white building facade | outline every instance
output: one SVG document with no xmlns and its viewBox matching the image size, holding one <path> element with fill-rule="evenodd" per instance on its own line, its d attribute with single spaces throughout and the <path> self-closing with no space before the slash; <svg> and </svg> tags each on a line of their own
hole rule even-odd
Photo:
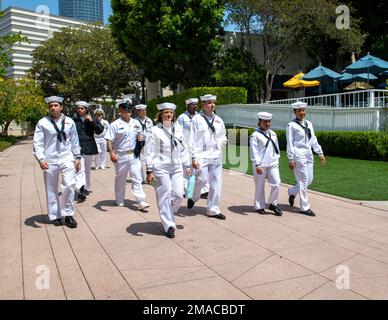
<svg viewBox="0 0 388 320">
<path fill-rule="evenodd" d="M 19 44 L 15 44 L 12 49 L 11 59 L 14 65 L 8 69 L 7 77 L 17 79 L 22 78 L 32 66 L 32 55 L 35 48 L 39 46 L 41 42 L 45 41 L 52 37 L 53 33 L 56 32 L 65 27 L 76 27 L 87 23 L 69 18 L 59 16 L 51 15 L 47 6 L 41 5 L 36 8 L 36 12 L 24 9 L 13 7 L 8 7 L 3 11 L 4 15 L 0 19 L 0 36 L 20 32 L 29 39 L 29 43 L 25 42 Z"/>
</svg>

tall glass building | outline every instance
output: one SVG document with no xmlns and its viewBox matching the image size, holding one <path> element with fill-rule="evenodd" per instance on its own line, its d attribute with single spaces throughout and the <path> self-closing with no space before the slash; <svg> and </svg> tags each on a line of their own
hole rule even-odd
<svg viewBox="0 0 388 320">
<path fill-rule="evenodd" d="M 59 14 L 60 16 L 69 17 L 74 19 L 83 20 L 90 22 L 103 22 L 103 0 L 58 0 Z"/>
</svg>

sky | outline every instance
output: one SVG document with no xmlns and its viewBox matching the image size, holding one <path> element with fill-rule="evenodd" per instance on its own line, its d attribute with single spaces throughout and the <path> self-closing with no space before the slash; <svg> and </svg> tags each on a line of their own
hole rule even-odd
<svg viewBox="0 0 388 320">
<path fill-rule="evenodd" d="M 46 5 L 49 9 L 51 14 L 58 15 L 58 0 L 4 0 L 0 0 L 2 4 L 2 8 L 3 10 L 10 6 L 18 7 L 35 11 L 38 6 L 41 5 Z M 110 4 L 110 0 L 103 0 L 104 22 L 105 24 L 108 23 L 108 18 L 111 14 L 112 12 Z"/>
<path fill-rule="evenodd" d="M 58 9 L 58 0 L 0 0 L 0 3 L 2 3 L 1 9 L 5 9 L 10 6 L 18 7 L 35 11 L 39 5 L 46 5 L 49 9 L 51 14 L 57 15 L 59 14 Z M 103 0 L 104 22 L 106 25 L 108 22 L 108 17 L 112 14 L 111 5 L 111 0 Z M 225 26 L 225 31 L 235 31 L 235 25 Z"/>
</svg>

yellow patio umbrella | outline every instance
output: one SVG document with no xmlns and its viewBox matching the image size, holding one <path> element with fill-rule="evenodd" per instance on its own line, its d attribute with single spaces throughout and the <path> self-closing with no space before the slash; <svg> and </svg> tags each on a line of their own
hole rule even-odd
<svg viewBox="0 0 388 320">
<path fill-rule="evenodd" d="M 354 82 L 349 85 L 343 89 L 346 90 L 353 90 L 362 89 L 360 90 L 369 89 L 373 89 L 374 87 L 366 82 L 360 81 L 358 82 Z"/>
<path fill-rule="evenodd" d="M 303 80 L 300 79 L 304 76 L 304 73 L 299 73 L 287 81 L 282 84 L 284 85 L 282 86 L 291 88 L 308 87 L 319 86 L 320 84 L 320 82 L 316 80 L 309 81 Z"/>
</svg>

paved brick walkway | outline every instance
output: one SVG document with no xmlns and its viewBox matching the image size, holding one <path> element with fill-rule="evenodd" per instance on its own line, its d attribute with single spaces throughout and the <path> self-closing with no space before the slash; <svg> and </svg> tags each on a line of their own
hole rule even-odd
<svg viewBox="0 0 388 320">
<path fill-rule="evenodd" d="M 42 172 L 33 158 L 31 141 L 25 141 L 0 153 L 0 299 L 388 299 L 388 206 L 384 203 L 361 203 L 310 191 L 311 207 L 319 214 L 313 218 L 297 214 L 297 209 L 287 206 L 287 185 L 282 185 L 279 204 L 284 211 L 284 217 L 269 215 L 262 216 L 253 212 L 252 201 L 254 187 L 252 177 L 224 170 L 222 208 L 228 220 L 221 221 L 205 217 L 204 199 L 191 212 L 183 206 L 177 216 L 178 228 L 175 239 L 168 239 L 163 234 L 152 187 L 144 186 L 151 206 L 148 212 L 135 211 L 132 200 L 127 200 L 125 207 L 114 207 L 114 169 L 92 171 L 92 193 L 84 203 L 77 205 L 76 218 L 79 224 L 78 228 L 56 227 L 47 223 L 46 208 Z M 336 278 L 343 279 L 350 270 L 350 279 L 339 282 L 348 289 L 337 289 Z M 132 199 L 128 186 L 127 198 Z"/>
</svg>

